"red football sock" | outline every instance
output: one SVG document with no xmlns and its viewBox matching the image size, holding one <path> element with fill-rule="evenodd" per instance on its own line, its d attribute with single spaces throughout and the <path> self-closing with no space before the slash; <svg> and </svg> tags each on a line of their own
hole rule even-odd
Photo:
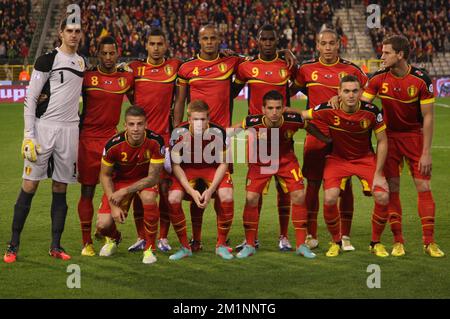
<svg viewBox="0 0 450 319">
<path fill-rule="evenodd" d="M 374 212 L 373 210 L 372 219 L 372 242 L 380 242 L 382 234 L 388 219 L 388 205 L 383 205 L 376 203 L 375 202 Z"/>
<path fill-rule="evenodd" d="M 341 220 L 341 232 L 343 236 L 350 236 L 353 215 L 354 209 L 354 201 L 351 183 L 347 182 L 345 189 L 341 194 L 339 201 L 339 208 Z"/>
<path fill-rule="evenodd" d="M 418 192 L 418 211 L 421 219 L 423 238 L 423 242 L 425 246 L 433 242 L 434 242 L 434 234 L 435 212 L 435 203 L 431 191 L 424 192 Z"/>
<path fill-rule="evenodd" d="M 146 245 L 144 249 L 145 250 L 149 249 L 150 247 L 154 250 L 156 246 L 155 244 L 157 232 L 158 231 L 159 211 L 157 204 L 149 204 L 143 205 L 144 213 L 144 227 L 145 233 Z"/>
<path fill-rule="evenodd" d="M 177 203 L 179 204 L 170 204 L 169 206 L 169 210 L 170 220 L 173 226 L 178 238 L 181 245 L 187 248 L 190 248 L 189 243 L 187 238 L 186 227 L 186 221 L 184 213 L 182 207 L 181 203 Z"/>
<path fill-rule="evenodd" d="M 97 230 L 98 232 L 104 236 L 109 237 L 113 239 L 117 240 L 121 238 L 121 234 L 117 229 L 115 222 L 113 221 L 110 227 L 108 228 L 102 229 L 101 231 Z"/>
<path fill-rule="evenodd" d="M 402 211 L 400 199 L 398 192 L 390 192 L 389 197 L 388 212 L 390 227 L 394 237 L 394 242 L 404 243 L 402 232 Z"/>
<path fill-rule="evenodd" d="M 217 247 L 221 246 L 221 245 L 225 246 L 228 235 L 232 224 L 234 213 L 234 201 L 228 202 L 221 202 L 217 199 L 214 201 L 218 202 L 221 208 L 217 213 L 217 222 L 218 236 Z"/>
<path fill-rule="evenodd" d="M 191 201 L 190 205 L 190 209 L 192 228 L 192 238 L 196 241 L 201 241 L 202 235 L 202 223 L 203 219 L 204 209 L 199 208 L 194 201 Z"/>
<path fill-rule="evenodd" d="M 81 196 L 78 203 L 78 213 L 80 221 L 81 226 L 82 236 L 83 245 L 92 244 L 91 232 L 93 215 L 94 214 L 93 203 L 91 198 Z"/>
<path fill-rule="evenodd" d="M 296 204 L 292 204 L 292 221 L 294 225 L 295 232 L 296 238 L 296 246 L 297 248 L 301 245 L 305 243 L 305 241 L 307 233 L 307 220 L 308 216 L 306 206 L 305 204 L 300 205 Z"/>
<path fill-rule="evenodd" d="M 141 199 L 137 196 L 135 196 L 133 200 L 133 212 L 135 224 L 138 236 L 140 239 L 144 239 L 145 237 L 144 222 L 144 210 Z"/>
<path fill-rule="evenodd" d="M 159 238 L 167 238 L 170 226 L 169 207 L 167 193 L 162 193 L 161 191 L 160 196 L 159 206 L 160 216 L 160 227 Z"/>
<path fill-rule="evenodd" d="M 290 214 L 290 208 L 291 204 L 290 195 L 289 193 L 284 193 L 281 189 L 277 187 L 278 194 L 277 197 L 278 210 L 279 218 L 280 232 L 280 236 L 287 237 L 288 235 L 288 230 Z"/>
<path fill-rule="evenodd" d="M 312 237 L 317 239 L 317 222 L 319 207 L 319 193 L 320 187 L 313 184 L 308 183 L 307 186 L 305 198 L 305 203 L 307 208 L 308 216 L 308 232 Z"/>
<path fill-rule="evenodd" d="M 328 205 L 324 204 L 324 217 L 328 230 L 332 236 L 332 241 L 337 242 L 341 241 L 340 224 L 340 217 L 338 208 L 337 204 L 332 205 Z"/>
<path fill-rule="evenodd" d="M 254 246 L 254 244 L 258 227 L 258 206 L 252 207 L 248 205 L 245 205 L 244 210 L 243 217 L 245 233 L 246 241 L 248 245 Z"/>
</svg>

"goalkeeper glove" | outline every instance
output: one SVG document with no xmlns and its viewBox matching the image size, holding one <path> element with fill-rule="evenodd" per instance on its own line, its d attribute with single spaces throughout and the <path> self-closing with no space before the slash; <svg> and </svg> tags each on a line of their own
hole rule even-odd
<svg viewBox="0 0 450 319">
<path fill-rule="evenodd" d="M 23 158 L 25 158 L 29 161 L 34 162 L 37 160 L 37 156 L 41 151 L 41 147 L 36 141 L 34 138 L 24 138 L 22 145 L 22 154 Z"/>
</svg>

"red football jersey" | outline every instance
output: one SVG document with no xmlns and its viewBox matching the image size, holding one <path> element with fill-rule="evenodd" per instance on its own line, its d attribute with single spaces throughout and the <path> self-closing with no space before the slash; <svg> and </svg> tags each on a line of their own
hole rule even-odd
<svg viewBox="0 0 450 319">
<path fill-rule="evenodd" d="M 234 56 L 224 57 L 220 55 L 215 59 L 210 61 L 204 60 L 198 56 L 183 63 L 178 72 L 178 85 L 183 86 L 188 86 L 189 93 L 188 94 L 189 101 L 200 99 L 208 104 L 210 111 L 210 120 L 224 127 L 229 127 L 231 124 L 233 102 L 231 93 L 232 81 L 232 77 L 237 71 L 238 65 L 244 60 L 242 57 Z"/>
<path fill-rule="evenodd" d="M 347 113 L 341 109 L 333 109 L 326 103 L 320 104 L 313 109 L 309 109 L 310 114 L 313 118 L 327 125 L 330 129 L 330 133 L 332 140 L 332 150 L 331 154 L 349 160 L 361 158 L 374 153 L 371 141 L 372 130 L 377 133 L 386 129 L 381 111 L 375 106 L 361 101 L 357 111 L 353 113 Z"/>
<path fill-rule="evenodd" d="M 267 160 L 261 159 L 260 156 L 262 154 L 270 156 L 272 153 L 272 134 L 278 134 L 274 138 L 276 147 L 278 147 L 279 157 L 274 161 L 281 164 L 293 161 L 298 161 L 294 149 L 294 143 L 293 136 L 298 130 L 307 126 L 307 124 L 299 113 L 284 112 L 282 124 L 277 128 L 268 128 L 265 124 L 264 119 L 264 115 L 250 115 L 245 118 L 242 124 L 242 128 L 247 129 L 249 133 L 248 138 L 248 159 L 250 163 L 262 166 L 267 166 L 275 164 L 274 162 L 267 162 Z M 264 154 L 265 150 L 267 150 L 267 154 Z"/>
<path fill-rule="evenodd" d="M 288 68 L 286 61 L 278 57 L 271 61 L 265 61 L 258 57 L 244 62 L 239 65 L 235 81 L 237 83 L 247 83 L 248 87 L 248 99 L 249 115 L 256 115 L 262 113 L 263 98 L 266 93 L 274 89 L 283 95 L 283 103 L 286 107 L 290 105 L 289 92 L 289 80 L 293 74 Z"/>
<path fill-rule="evenodd" d="M 121 132 L 110 139 L 107 143 L 103 152 L 102 163 L 109 166 L 114 166 L 114 181 L 128 181 L 133 182 L 145 177 L 148 175 L 149 165 L 151 163 L 164 163 L 165 157 L 165 148 L 163 138 L 150 130 L 146 130 L 146 136 L 143 143 L 138 146 L 133 146 L 128 143 L 127 139 L 127 135 L 125 131 Z"/>
<path fill-rule="evenodd" d="M 325 64 L 318 57 L 316 59 L 304 62 L 297 71 L 295 80 L 295 84 L 303 89 L 308 98 L 307 104 L 307 108 L 313 108 L 318 105 L 329 101 L 330 98 L 337 95 L 340 81 L 340 78 L 346 75 L 355 75 L 359 80 L 361 84 L 361 87 L 364 87 L 367 81 L 367 77 L 359 67 L 349 61 L 339 58 L 334 64 Z M 327 133 L 326 127 L 322 124 L 313 122 L 322 132 Z"/>
<path fill-rule="evenodd" d="M 209 127 L 202 136 L 198 137 L 199 141 L 197 142 L 190 125 L 187 121 L 179 125 L 173 132 L 172 136 L 175 140 L 171 140 L 171 145 L 170 149 L 173 162 L 179 164 L 183 169 L 190 168 L 199 168 L 218 167 L 222 161 L 224 153 L 227 149 L 227 137 L 226 132 L 223 127 L 209 121 Z M 212 158 L 207 158 L 203 155 L 210 155 Z M 220 153 L 215 152 L 220 148 Z"/>
<path fill-rule="evenodd" d="M 132 61 L 129 65 L 133 72 L 135 82 L 134 89 L 134 99 L 136 104 L 144 108 L 147 118 L 147 128 L 152 130 L 164 137 L 166 145 L 168 145 L 169 135 L 170 112 L 174 97 L 174 91 L 177 74 L 181 62 L 177 59 L 168 59 L 158 66 L 144 61 Z"/>
<path fill-rule="evenodd" d="M 133 85 L 133 77 L 132 73 L 120 68 L 110 75 L 102 72 L 96 67 L 91 70 L 87 71 L 84 76 L 83 87 L 83 106 L 81 116 L 81 126 L 80 137 L 86 137 L 109 138 L 118 132 L 116 128 L 120 118 L 122 105 L 124 96 L 128 90 L 132 89 Z"/>
<path fill-rule="evenodd" d="M 409 66 L 409 71 L 404 77 L 400 78 L 395 76 L 387 69 L 382 69 L 376 72 L 371 78 L 362 96 L 372 99 L 377 96 L 381 99 L 383 113 L 388 131 L 407 132 L 420 132 L 422 127 L 422 115 L 420 106 L 424 104 L 435 103 L 432 81 L 424 72 L 412 66 Z"/>
</svg>

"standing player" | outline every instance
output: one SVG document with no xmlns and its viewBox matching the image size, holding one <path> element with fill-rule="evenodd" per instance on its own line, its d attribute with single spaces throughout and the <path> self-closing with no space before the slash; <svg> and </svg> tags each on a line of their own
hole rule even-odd
<svg viewBox="0 0 450 319">
<path fill-rule="evenodd" d="M 301 115 L 294 113 L 284 113 L 283 95 L 274 90 L 264 94 L 263 101 L 262 114 L 248 116 L 241 125 L 241 128 L 249 130 L 249 161 L 246 188 L 246 202 L 243 215 L 246 243 L 242 249 L 237 255 L 238 258 L 245 258 L 255 254 L 255 242 L 259 219 L 258 205 L 260 196 L 273 176 L 277 177 L 284 192 L 289 194 L 292 204 L 292 218 L 296 235 L 296 253 L 312 259 L 316 256 L 305 243 L 306 236 L 307 218 L 303 180 L 299 164 L 295 154 L 293 136 L 300 128 L 306 128 L 306 124 Z M 275 150 L 277 146 L 279 156 L 271 161 L 259 157 L 260 149 L 264 147 L 263 143 L 266 143 L 267 154 L 276 154 Z M 325 137 L 312 125 L 309 129 L 312 134 L 316 134 L 325 141 Z M 256 159 L 255 163 L 251 163 L 250 159 Z M 272 144 L 274 138 L 276 143 Z"/>
<path fill-rule="evenodd" d="M 159 216 L 156 200 L 157 194 L 157 187 L 164 162 L 164 156 L 165 150 L 163 138 L 159 135 L 150 130 L 146 130 L 146 122 L 145 111 L 137 106 L 130 106 L 125 112 L 125 130 L 111 138 L 106 144 L 102 159 L 100 178 L 104 193 L 98 214 L 97 231 L 106 237 L 106 244 L 102 247 L 99 256 L 110 256 L 114 254 L 121 239 L 121 233 L 116 229 L 115 222 L 124 223 L 130 204 L 134 197 L 138 196 L 143 204 L 144 216 L 144 226 L 146 246 L 144 248 L 143 264 L 151 264 L 157 260 L 152 251 L 155 247 Z"/>
<path fill-rule="evenodd" d="M 79 149 L 78 154 L 78 180 L 81 184 L 81 195 L 78 205 L 78 212 L 81 225 L 83 243 L 82 256 L 95 256 L 91 235 L 91 227 L 94 210 L 93 205 L 93 199 L 100 171 L 102 152 L 107 141 L 117 133 L 117 125 L 120 119 L 122 105 L 124 96 L 132 88 L 133 82 L 132 73 L 116 66 L 118 57 L 117 44 L 113 37 L 107 36 L 100 39 L 97 55 L 99 64 L 85 73 L 83 87 L 83 108 L 81 116 Z"/>
<path fill-rule="evenodd" d="M 233 88 L 232 77 L 236 73 L 238 65 L 243 61 L 243 58 L 236 56 L 230 56 L 226 57 L 219 54 L 220 37 L 219 32 L 215 26 L 211 25 L 206 25 L 200 29 L 199 34 L 200 53 L 195 57 L 182 64 L 178 72 L 178 79 L 177 84 L 178 88 L 174 108 L 174 126 L 178 126 L 183 118 L 185 103 L 194 100 L 202 100 L 209 106 L 210 120 L 224 128 L 229 127 L 231 123 L 233 100 L 232 92 Z M 193 237 L 191 242 L 192 250 L 195 251 L 202 249 L 201 240 L 201 231 L 203 215 L 204 210 L 191 202 L 191 214 Z"/>
<path fill-rule="evenodd" d="M 159 29 L 154 29 L 149 32 L 146 47 L 148 54 L 146 61 L 133 61 L 129 65 L 133 72 L 135 81 L 134 94 L 134 100 L 136 104 L 144 108 L 147 118 L 147 128 L 152 130 L 163 137 L 166 147 L 168 147 L 170 129 L 170 113 L 174 97 L 177 74 L 181 62 L 177 59 L 166 59 L 165 55 L 168 49 L 168 46 L 165 34 Z M 162 251 L 168 251 L 171 249 L 167 237 L 170 225 L 167 197 L 170 178 L 167 173 L 163 170 L 159 187 L 160 199 L 159 203 L 160 215 L 160 231 L 158 243 L 158 248 Z M 137 216 L 142 210 L 137 200 L 134 204 L 135 208 L 134 212 L 136 225 L 138 230 L 139 238 L 137 242 L 129 248 L 129 252 L 141 249 L 145 244 L 143 240 L 143 227 L 142 216 Z"/>
<path fill-rule="evenodd" d="M 387 154 L 387 139 L 385 131 L 386 127 L 383 121 L 383 116 L 376 106 L 360 101 L 361 89 L 359 80 L 356 76 L 348 75 L 341 78 L 339 93 L 341 104 L 340 108 L 334 109 L 326 103 L 321 104 L 312 109 L 301 112 L 305 119 L 315 119 L 328 125 L 333 143 L 332 151 L 326 158 L 324 173 L 324 216 L 327 227 L 332 236 L 332 241 L 326 256 L 335 257 L 340 254 L 342 237 L 340 223 L 340 216 L 337 204 L 338 197 L 345 184 L 347 179 L 354 175 L 360 179 L 365 195 L 374 195 L 375 205 L 372 217 L 372 239 L 369 249 L 377 256 L 386 258 L 389 254 L 380 242 L 381 236 L 388 218 L 387 204 L 389 199 L 388 186 L 383 173 L 383 168 Z M 377 151 L 375 156 L 372 147 L 371 141 L 372 129 L 377 137 Z"/>
<path fill-rule="evenodd" d="M 283 95 L 283 106 L 290 106 L 289 89 L 289 81 L 292 75 L 293 75 L 285 60 L 279 57 L 277 53 L 278 38 L 275 30 L 272 25 L 265 25 L 259 30 L 257 38 L 259 50 L 259 55 L 256 57 L 244 62 L 239 65 L 235 81 L 236 85 L 235 97 L 245 85 L 246 82 L 248 86 L 248 106 L 250 115 L 254 115 L 261 114 L 263 96 L 271 90 L 275 90 Z M 278 195 L 278 207 L 280 228 L 279 247 L 280 251 L 290 251 L 292 247 L 288 240 L 288 229 L 291 204 L 289 194 L 284 192 L 276 178 L 276 183 Z M 246 243 L 244 242 L 236 247 L 237 251 L 241 250 Z M 262 199 L 260 196 L 259 211 L 261 211 Z"/>
<path fill-rule="evenodd" d="M 79 127 L 79 99 L 81 92 L 85 62 L 76 52 L 81 38 L 81 26 L 64 18 L 60 25 L 59 34 L 62 42 L 61 46 L 46 54 L 39 57 L 36 61 L 25 103 L 24 115 L 25 125 L 22 153 L 25 159 L 22 187 L 14 208 L 14 215 L 12 225 L 12 236 L 4 257 L 6 263 L 15 263 L 20 242 L 20 236 L 30 209 L 32 200 L 40 181 L 52 177 L 52 201 L 51 208 L 52 230 L 52 240 L 49 252 L 51 257 L 67 260 L 71 258 L 61 246 L 60 242 L 64 227 L 68 208 L 66 198 L 67 184 L 76 182 L 77 171 L 76 167 L 78 147 Z"/>
<path fill-rule="evenodd" d="M 213 196 L 214 198 L 217 216 L 217 227 L 218 237 L 216 247 L 216 254 L 227 260 L 234 258 L 226 245 L 227 238 L 232 222 L 234 213 L 233 188 L 231 177 L 226 161 L 227 141 L 226 132 L 221 126 L 209 121 L 209 109 L 207 104 L 200 100 L 195 100 L 188 104 L 188 121 L 174 130 L 173 134 L 176 140 L 172 142 L 171 153 L 174 178 L 169 194 L 170 210 L 170 218 L 182 246 L 180 250 L 169 257 L 172 261 L 193 255 L 187 238 L 185 217 L 181 203 L 187 193 L 196 206 L 204 210 Z M 203 180 L 207 188 L 201 193 L 194 188 L 198 180 Z M 206 158 L 207 154 L 211 154 L 211 158 Z"/>
<path fill-rule="evenodd" d="M 308 97 L 307 108 L 312 108 L 317 105 L 327 102 L 330 98 L 336 95 L 339 87 L 339 80 L 346 75 L 355 75 L 363 87 L 367 81 L 367 76 L 355 65 L 339 57 L 340 40 L 335 30 L 326 29 L 318 33 L 316 47 L 319 52 L 319 58 L 305 62 L 299 67 L 296 76 L 295 84 L 291 89 L 291 96 L 301 89 Z M 305 139 L 304 150 L 304 159 L 302 171 L 307 180 L 306 203 L 308 210 L 308 234 L 307 243 L 311 249 L 318 246 L 317 233 L 317 217 L 319 209 L 319 192 L 323 177 L 323 173 L 327 148 L 325 144 L 308 134 Z M 351 186 L 351 180 L 349 179 L 346 187 L 342 194 L 339 206 L 341 217 L 342 247 L 344 251 L 355 250 L 350 241 L 350 233 L 353 214 L 353 196 Z M 325 135 L 329 133 L 326 125 L 317 122 L 317 126 Z"/>
<path fill-rule="evenodd" d="M 402 36 L 395 35 L 383 41 L 382 55 L 381 59 L 384 68 L 375 73 L 369 82 L 362 96 L 363 101 L 371 102 L 377 96 L 381 99 L 384 116 L 386 120 L 389 156 L 386 162 L 385 173 L 391 193 L 389 205 L 390 221 L 395 243 L 392 252 L 392 256 L 401 256 L 405 254 L 401 225 L 401 217 L 402 213 L 399 195 L 400 175 L 400 168 L 405 158 L 409 166 L 418 194 L 418 209 L 422 225 L 424 251 L 432 257 L 443 257 L 444 255 L 434 240 L 435 204 L 431 191 L 430 183 L 432 162 L 431 153 L 434 119 L 434 96 L 432 83 L 429 77 L 422 71 L 408 64 L 407 60 L 409 56 L 410 48 L 408 40 Z"/>
</svg>

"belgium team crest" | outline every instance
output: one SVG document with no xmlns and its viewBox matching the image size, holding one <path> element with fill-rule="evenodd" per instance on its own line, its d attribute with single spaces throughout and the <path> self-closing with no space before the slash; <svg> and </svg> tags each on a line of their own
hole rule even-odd
<svg viewBox="0 0 450 319">
<path fill-rule="evenodd" d="M 410 97 L 412 97 L 416 96 L 416 95 L 418 91 L 417 87 L 413 85 L 412 85 L 408 87 L 407 92 Z"/>
<path fill-rule="evenodd" d="M 279 73 L 282 79 L 285 79 L 287 75 L 287 70 L 283 68 L 279 70 Z"/>
<path fill-rule="evenodd" d="M 360 124 L 361 128 L 366 129 L 370 126 L 371 122 L 371 121 L 367 119 L 364 119 L 360 121 Z"/>
<path fill-rule="evenodd" d="M 218 67 L 220 71 L 220 72 L 225 73 L 227 70 L 227 65 L 226 67 L 225 63 L 220 63 L 218 66 Z"/>
<path fill-rule="evenodd" d="M 168 65 L 164 67 L 164 70 L 167 75 L 170 76 L 174 73 L 174 70 L 172 66 Z"/>
<path fill-rule="evenodd" d="M 118 82 L 121 88 L 124 88 L 125 87 L 127 83 L 126 78 L 122 77 L 121 76 L 118 80 Z"/>
</svg>

